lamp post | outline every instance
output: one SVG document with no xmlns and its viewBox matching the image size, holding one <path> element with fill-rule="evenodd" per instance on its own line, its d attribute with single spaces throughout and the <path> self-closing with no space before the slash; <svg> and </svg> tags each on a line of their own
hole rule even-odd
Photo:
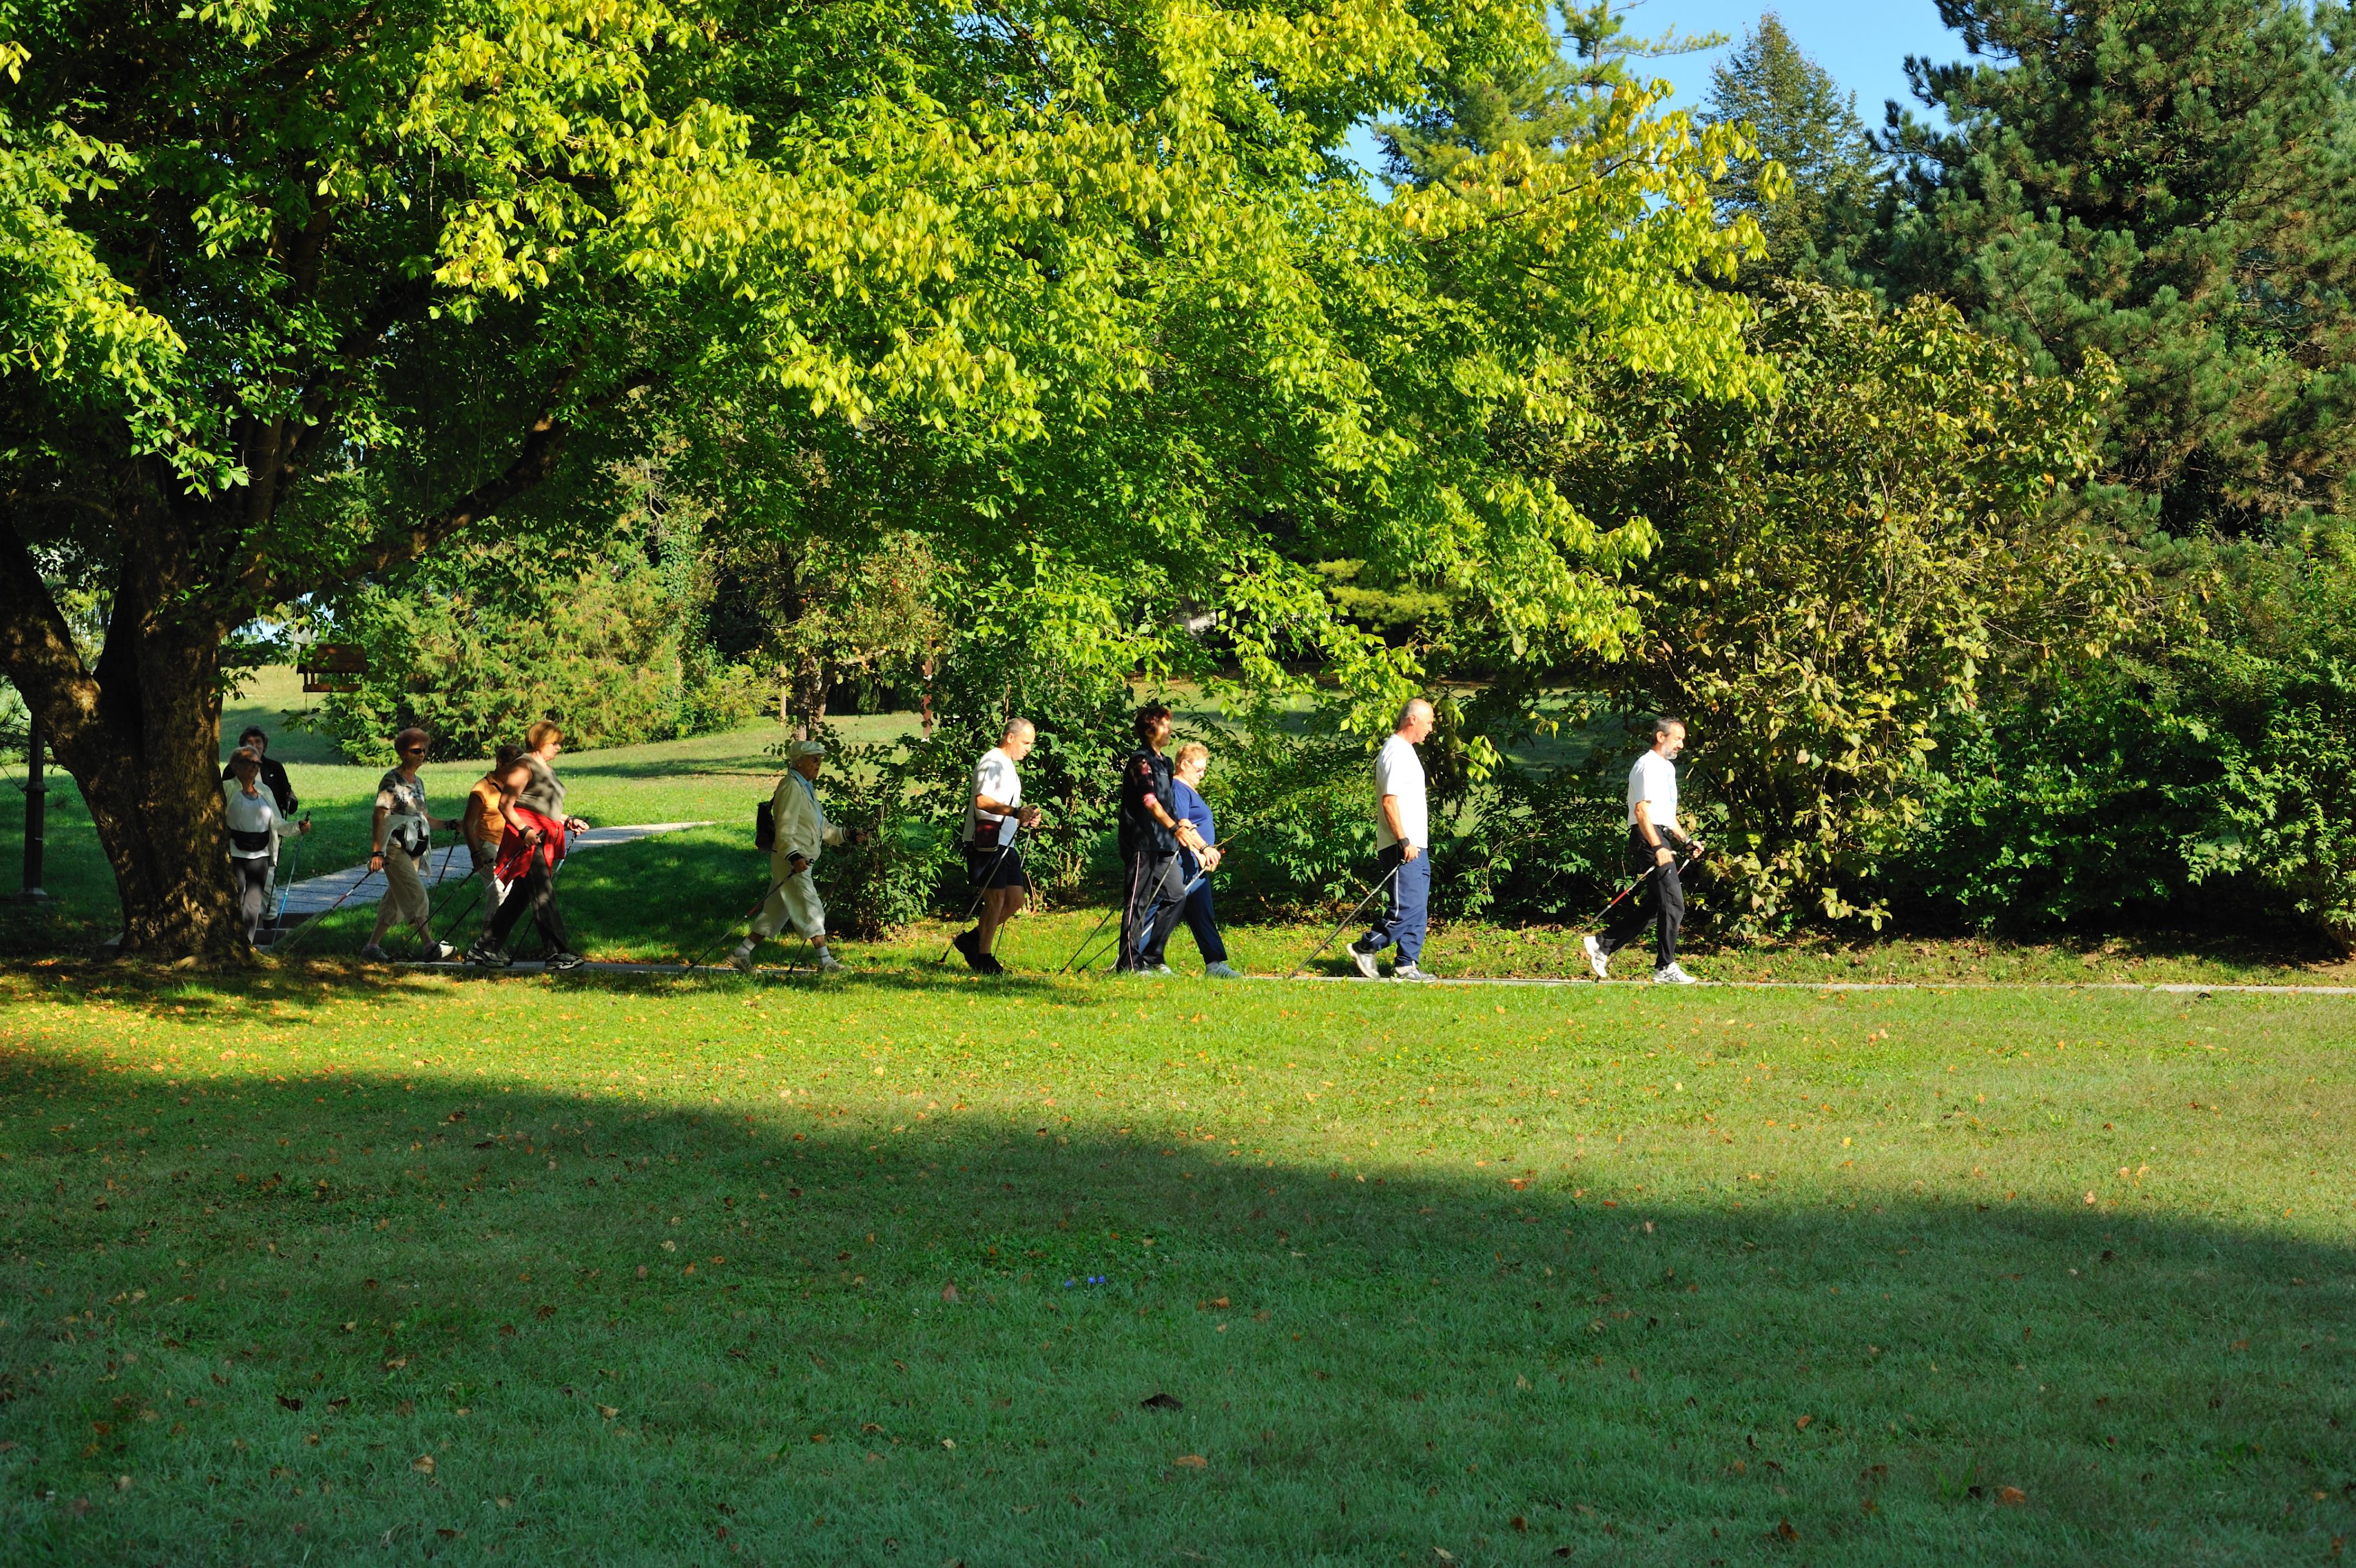
<svg viewBox="0 0 2356 1568">
<path fill-rule="evenodd" d="M 28 713 L 27 768 L 26 779 L 21 788 L 25 796 L 22 870 L 22 891 L 8 897 L 7 902 L 18 904 L 46 904 L 55 900 L 43 887 L 47 786 L 44 778 L 44 755 L 46 740 L 37 713 Z"/>
</svg>

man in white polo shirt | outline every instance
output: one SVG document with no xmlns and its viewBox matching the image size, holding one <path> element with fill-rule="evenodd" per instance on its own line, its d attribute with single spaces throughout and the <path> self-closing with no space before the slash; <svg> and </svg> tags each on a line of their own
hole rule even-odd
<svg viewBox="0 0 2356 1568">
<path fill-rule="evenodd" d="M 1431 979 L 1417 964 L 1426 932 L 1430 875 L 1428 807 L 1425 777 L 1416 747 L 1434 727 L 1434 710 L 1429 702 L 1418 696 L 1400 711 L 1394 735 L 1386 741 L 1375 762 L 1376 812 L 1381 872 L 1391 882 L 1387 911 L 1349 950 L 1357 972 L 1366 979 L 1379 979 L 1375 955 L 1396 944 L 1398 955 L 1392 972 L 1394 980 L 1418 982 Z"/>
<path fill-rule="evenodd" d="M 1655 983 L 1695 984 L 1676 962 L 1676 944 L 1686 905 L 1676 854 L 1681 847 L 1689 858 L 1701 845 L 1680 830 L 1677 820 L 1677 785 L 1675 763 L 1686 740 L 1683 722 L 1665 715 L 1655 721 L 1653 748 L 1639 757 L 1632 768 L 1628 787 L 1629 863 L 1631 875 L 1644 878 L 1644 886 L 1601 938 L 1587 936 L 1584 950 L 1597 979 L 1607 980 L 1609 957 L 1640 934 L 1646 924 L 1657 919 Z"/>
</svg>

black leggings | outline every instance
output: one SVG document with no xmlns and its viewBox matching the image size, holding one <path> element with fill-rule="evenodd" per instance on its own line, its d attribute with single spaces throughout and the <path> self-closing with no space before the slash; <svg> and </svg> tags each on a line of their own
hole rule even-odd
<svg viewBox="0 0 2356 1568">
<path fill-rule="evenodd" d="M 552 869 L 535 854 L 522 880 L 511 887 L 485 929 L 482 942 L 493 948 L 504 948 L 510 933 L 528 909 L 533 916 L 549 957 L 570 951 L 569 939 L 553 895 Z"/>
</svg>

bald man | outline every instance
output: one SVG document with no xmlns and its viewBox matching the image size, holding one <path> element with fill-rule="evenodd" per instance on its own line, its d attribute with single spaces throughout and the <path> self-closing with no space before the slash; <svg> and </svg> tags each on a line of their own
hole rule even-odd
<svg viewBox="0 0 2356 1568">
<path fill-rule="evenodd" d="M 1381 978 L 1375 958 L 1387 948 L 1398 948 L 1391 979 L 1419 983 L 1431 978 L 1417 963 L 1426 934 L 1430 874 L 1428 807 L 1425 775 L 1416 747 L 1434 728 L 1434 709 L 1419 696 L 1407 703 L 1399 713 L 1394 733 L 1380 749 L 1375 763 L 1376 815 L 1381 858 L 1377 868 L 1391 885 L 1387 913 L 1349 950 L 1355 967 L 1365 979 Z"/>
</svg>

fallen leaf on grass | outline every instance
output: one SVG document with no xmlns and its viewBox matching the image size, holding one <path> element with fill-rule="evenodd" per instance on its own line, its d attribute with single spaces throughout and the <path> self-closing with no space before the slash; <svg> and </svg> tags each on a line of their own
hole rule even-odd
<svg viewBox="0 0 2356 1568">
<path fill-rule="evenodd" d="M 1208 1460 L 1203 1456 L 1194 1455 L 1183 1455 L 1176 1457 L 1173 1462 L 1177 1466 L 1194 1468 L 1207 1468 Z"/>
<path fill-rule="evenodd" d="M 960 1300 L 960 1294 L 955 1283 L 951 1282 L 944 1285 L 939 1297 L 946 1304 L 958 1304 Z"/>
<path fill-rule="evenodd" d="M 434 1460 L 431 1455 L 421 1455 L 412 1464 L 412 1469 L 423 1474 L 430 1475 L 434 1473 L 436 1467 Z"/>
<path fill-rule="evenodd" d="M 1796 1418 L 1795 1428 L 1799 1430 L 1804 1430 L 1812 1423 L 1813 1416 L 1809 1414 L 1804 1414 Z"/>
<path fill-rule="evenodd" d="M 304 1400 L 281 1394 L 277 1396 L 277 1402 L 284 1408 L 292 1412 L 300 1412 L 304 1407 Z"/>
<path fill-rule="evenodd" d="M 1774 1533 L 1777 1538 L 1786 1542 L 1795 1542 L 1799 1538 L 1799 1532 L 1787 1518 L 1780 1522 Z"/>
<path fill-rule="evenodd" d="M 596 1408 L 602 1418 L 609 1421 L 614 1419 L 619 1414 L 617 1407 L 602 1404 L 596 1404 Z"/>
<path fill-rule="evenodd" d="M 2000 1506 L 2016 1507 L 2024 1505 L 2027 1500 L 2026 1492 L 2018 1487 L 2006 1486 L 1997 1492 L 1997 1500 Z"/>
</svg>

